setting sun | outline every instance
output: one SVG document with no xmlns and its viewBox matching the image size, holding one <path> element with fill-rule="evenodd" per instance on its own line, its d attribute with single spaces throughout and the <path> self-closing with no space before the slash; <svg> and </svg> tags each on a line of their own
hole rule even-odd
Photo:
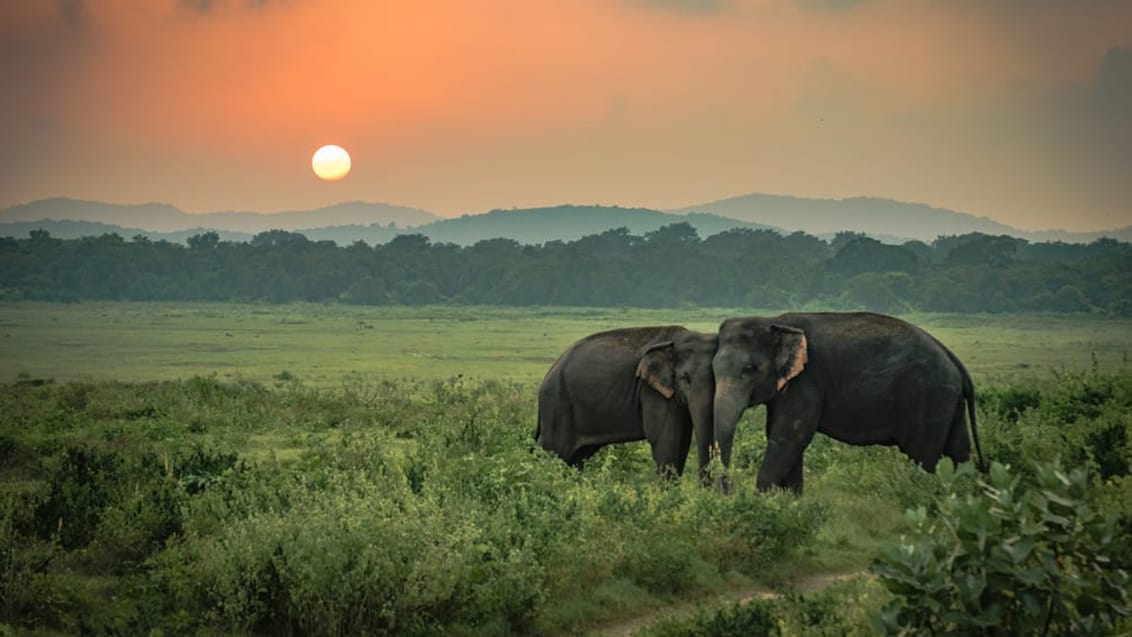
<svg viewBox="0 0 1132 637">
<path fill-rule="evenodd" d="M 337 181 L 346 177 L 351 169 L 351 159 L 346 150 L 336 145 L 324 145 L 314 153 L 311 162 L 314 173 L 321 179 L 325 181 Z"/>
</svg>

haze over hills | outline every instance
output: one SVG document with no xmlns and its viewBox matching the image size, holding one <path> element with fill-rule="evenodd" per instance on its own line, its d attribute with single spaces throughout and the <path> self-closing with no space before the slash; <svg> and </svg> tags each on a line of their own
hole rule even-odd
<svg viewBox="0 0 1132 637">
<path fill-rule="evenodd" d="M 300 232 L 312 240 L 331 240 L 343 246 L 360 240 L 370 244 L 383 243 L 404 232 L 425 234 L 433 241 L 469 245 L 484 239 L 507 238 L 529 245 L 554 240 L 566 241 L 624 226 L 637 236 L 671 223 L 688 222 L 704 237 L 732 228 L 774 229 L 784 233 L 799 231 L 827 239 L 840 231 L 862 232 L 889 244 L 915 239 L 930 242 L 940 235 L 958 235 L 974 232 L 1011 235 L 1033 241 L 1089 242 L 1103 236 L 1132 242 L 1132 227 L 1100 232 L 1024 231 L 982 217 L 926 205 L 863 197 L 838 200 L 752 194 L 668 211 L 612 206 L 562 206 L 494 211 L 446 219 L 420 209 L 376 203 L 348 202 L 311 210 L 273 213 L 231 212 L 192 214 L 162 203 L 123 205 L 65 199 L 47 199 L 0 210 L 0 236 L 26 237 L 31 229 L 43 228 L 59 239 L 115 232 L 127 239 L 141 233 L 151 238 L 182 242 L 189 236 L 213 229 L 226 241 L 245 241 L 258 232 L 275 229 Z"/>
<path fill-rule="evenodd" d="M 316 209 L 266 213 L 235 211 L 227 211 L 208 213 L 187 213 L 167 204 L 156 203 L 134 204 L 117 204 L 60 198 L 53 198 L 16 205 L 0 211 L 0 223 L 39 221 L 45 219 L 95 222 L 156 232 L 174 232 L 197 228 L 234 231 L 253 234 L 273 229 L 293 231 L 310 228 L 347 225 L 392 224 L 402 227 L 422 225 L 440 219 L 437 215 L 418 209 L 381 203 L 357 202 L 345 202 Z"/>
<path fill-rule="evenodd" d="M 974 232 L 995 235 L 1009 235 L 1035 241 L 1089 242 L 1104 235 L 1126 241 L 1132 240 L 1132 226 L 1102 232 L 1026 231 L 997 222 L 992 219 L 923 204 L 868 197 L 857 197 L 842 199 L 817 199 L 765 194 L 748 194 L 674 210 L 679 213 L 706 212 L 726 217 L 804 231 L 817 237 L 845 230 L 860 232 L 879 238 L 883 235 L 909 238 L 929 242 L 941 235 L 953 235 Z"/>
<path fill-rule="evenodd" d="M 569 241 L 624 226 L 633 234 L 642 235 L 669 224 L 689 222 L 703 238 L 733 228 L 772 229 L 765 226 L 702 213 L 682 215 L 645 209 L 629 209 L 616 207 L 567 205 L 555 207 L 504 211 L 497 210 L 482 214 L 439 220 L 416 227 L 393 227 L 376 223 L 367 225 L 338 225 L 308 228 L 291 228 L 313 241 L 330 240 L 344 246 L 360 240 L 372 245 L 385 243 L 399 234 L 412 233 L 423 234 L 433 242 L 471 245 L 484 239 L 507 238 L 526 244 L 539 244 L 552 240 Z M 45 229 L 53 238 L 68 239 L 114 233 L 128 239 L 140 234 L 152 239 L 185 243 L 188 237 L 211 230 L 218 232 L 222 241 L 250 241 L 252 233 L 200 227 L 185 230 L 158 232 L 97 222 L 62 220 L 42 220 L 34 222 L 0 223 L 0 236 L 27 237 L 32 230 Z"/>
<path fill-rule="evenodd" d="M 920 204 L 899 202 L 892 200 L 860 197 L 839 200 L 831 199 L 814 199 L 764 194 L 748 194 L 683 208 L 676 212 L 707 212 L 738 219 L 796 227 L 812 234 L 834 233 L 848 229 L 869 234 L 882 233 L 917 238 L 926 235 L 952 234 L 957 226 L 989 234 L 1009 234 L 1018 230 L 986 218 Z"/>
<path fill-rule="evenodd" d="M 702 238 L 736 227 L 772 229 L 764 225 L 730 219 L 711 214 L 676 214 L 641 208 L 623 208 L 615 206 L 564 206 L 509 210 L 494 210 L 487 213 L 437 221 L 413 230 L 427 236 L 435 242 L 471 244 L 481 240 L 502 237 L 512 239 L 525 244 L 535 244 L 553 240 L 570 241 L 624 226 L 634 235 L 642 235 L 669 224 L 685 222 L 694 226 Z"/>
<path fill-rule="evenodd" d="M 255 236 L 251 233 L 199 227 L 167 232 L 161 232 L 90 221 L 56 220 L 42 220 L 25 222 L 0 223 L 0 237 L 27 238 L 32 231 L 45 230 L 55 239 L 75 239 L 83 237 L 95 237 L 107 234 L 116 234 L 128 241 L 141 234 L 153 242 L 161 240 L 185 244 L 189 237 L 211 231 L 216 232 L 222 241 L 243 242 L 249 241 Z"/>
</svg>

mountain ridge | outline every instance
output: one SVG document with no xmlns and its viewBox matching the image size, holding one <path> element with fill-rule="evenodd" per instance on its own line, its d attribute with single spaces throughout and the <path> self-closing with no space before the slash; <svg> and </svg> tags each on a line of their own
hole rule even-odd
<svg viewBox="0 0 1132 637">
<path fill-rule="evenodd" d="M 669 210 L 576 204 L 491 211 L 446 219 L 416 208 L 369 202 L 344 202 L 306 211 L 187 213 L 163 203 L 119 204 L 61 198 L 40 200 L 0 210 L 0 236 L 26 236 L 31 229 L 42 228 L 61 238 L 76 238 L 85 228 L 78 222 L 104 224 L 86 228 L 91 231 L 117 232 L 125 238 L 141 234 L 151 238 L 182 242 L 195 231 L 217 231 L 226 241 L 274 229 L 301 232 L 313 240 L 331 240 L 344 245 L 360 240 L 379 244 L 406 232 L 425 234 L 433 241 L 469 245 L 483 239 L 505 238 L 528 244 L 558 240 L 567 241 L 621 227 L 639 235 L 672 223 L 689 222 L 704 237 L 732 228 L 770 229 L 786 234 L 799 231 L 826 239 L 841 231 L 861 232 L 889 244 L 917 240 L 929 243 L 939 236 L 979 232 L 995 235 L 1004 234 L 1029 240 L 1087 243 L 1103 236 L 1132 242 L 1132 226 L 1105 231 L 1071 232 L 1060 230 L 1024 231 L 987 218 L 929 205 L 872 197 L 817 199 L 755 193 Z"/>
<path fill-rule="evenodd" d="M 183 231 L 194 228 L 207 228 L 255 234 L 266 230 L 279 229 L 291 231 L 339 225 L 383 223 L 406 227 L 421 225 L 441 219 L 438 215 L 419 209 L 382 203 L 353 201 L 337 203 L 310 210 L 292 210 L 269 213 L 230 210 L 206 213 L 189 213 L 165 203 L 115 204 L 95 201 L 63 198 L 51 198 L 15 205 L 0 211 L 0 223 L 31 222 L 47 219 L 96 222 L 163 233 Z"/>
<path fill-rule="evenodd" d="M 1104 236 L 1122 235 L 1126 241 L 1132 237 L 1132 226 L 1090 232 L 1072 232 L 1058 229 L 1038 230 L 1022 230 L 986 217 L 916 202 L 904 202 L 885 198 L 860 196 L 837 199 L 807 198 L 759 193 L 750 193 L 677 209 L 673 212 L 684 213 L 695 211 L 707 212 L 741 220 L 754 221 L 782 227 L 795 227 L 811 234 L 820 235 L 849 230 L 872 235 L 887 234 L 929 241 L 940 235 L 980 232 L 995 235 L 1005 234 L 1030 240 L 1085 242 Z"/>
</svg>

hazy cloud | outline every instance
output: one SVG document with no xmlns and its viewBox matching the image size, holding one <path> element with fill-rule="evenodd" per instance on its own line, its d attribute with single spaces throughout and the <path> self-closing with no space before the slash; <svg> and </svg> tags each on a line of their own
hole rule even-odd
<svg viewBox="0 0 1132 637">
<path fill-rule="evenodd" d="M 1132 48 L 1110 48 L 1099 61 L 1092 81 L 1066 86 L 1049 96 L 1033 111 L 1042 115 L 1032 133 L 1034 137 L 1043 140 L 1048 157 L 1056 162 L 1059 181 L 1076 188 L 1076 198 L 1080 208 L 1105 214 L 1106 221 L 1097 224 L 1112 227 L 1128 225 L 1132 219 L 1128 202 L 1132 202 L 1132 185 L 1127 176 L 1132 174 Z"/>
<path fill-rule="evenodd" d="M 714 13 L 723 10 L 730 4 L 730 0 L 634 0 L 635 3 L 640 5 L 689 13 Z"/>
<path fill-rule="evenodd" d="M 213 0 L 181 0 L 181 3 L 188 8 L 204 13 L 210 10 L 213 4 Z"/>
<path fill-rule="evenodd" d="M 86 14 L 85 8 L 83 0 L 55 0 L 56 7 L 62 19 L 68 26 L 77 27 L 81 25 L 84 21 Z"/>
<path fill-rule="evenodd" d="M 801 92 L 794 106 L 797 113 L 806 118 L 822 120 L 828 117 L 832 120 L 846 121 L 861 117 L 877 107 L 870 99 L 868 88 L 856 77 L 844 69 L 837 66 L 828 58 L 814 59 L 801 76 L 800 84 Z"/>
<path fill-rule="evenodd" d="M 388 2 L 327 0 L 0 0 L 0 148 L 0 204 L 58 195 L 130 201 L 160 198 L 194 210 L 235 206 L 274 210 L 327 196 L 324 184 L 309 184 L 306 147 L 329 138 L 346 140 L 358 160 L 357 177 L 335 187 L 336 196 L 365 199 L 374 193 L 451 213 L 502 206 L 579 200 L 672 206 L 755 189 L 827 198 L 863 194 L 916 200 L 992 216 L 1020 227 L 1112 228 L 1132 222 L 1132 49 L 1130 0 L 888 0 L 610 0 L 494 3 L 504 20 L 472 3 L 400 2 L 396 20 L 389 20 Z M 271 13 L 263 28 L 244 28 L 250 18 Z M 517 173 L 506 192 L 487 185 Z M 438 178 L 454 185 L 437 191 Z M 614 10 L 593 11 L 592 1 Z"/>
<path fill-rule="evenodd" d="M 182 5 L 192 10 L 202 13 L 207 13 L 214 9 L 227 4 L 222 0 L 180 0 Z M 283 0 L 241 0 L 238 4 L 248 7 L 255 8 L 265 7 L 272 4 L 280 4 Z"/>
<path fill-rule="evenodd" d="M 796 0 L 796 4 L 800 7 L 807 10 L 822 11 L 847 11 L 852 9 L 861 4 L 864 0 Z"/>
<path fill-rule="evenodd" d="M 1094 96 L 1098 107 L 1106 114 L 1121 117 L 1127 120 L 1132 119 L 1132 49 L 1118 48 L 1109 49 L 1101 62 L 1094 83 Z"/>
</svg>

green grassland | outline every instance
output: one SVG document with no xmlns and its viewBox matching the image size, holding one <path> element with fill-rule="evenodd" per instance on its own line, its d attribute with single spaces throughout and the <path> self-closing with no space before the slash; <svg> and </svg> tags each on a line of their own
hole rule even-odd
<svg viewBox="0 0 1132 637">
<path fill-rule="evenodd" d="M 633 325 L 679 324 L 712 332 L 723 318 L 748 314 L 774 314 L 746 309 L 705 309 L 653 310 L 605 308 L 381 307 L 300 304 L 284 305 L 105 303 L 58 304 L 0 303 L 0 382 L 22 377 L 51 378 L 61 382 L 73 380 L 163 380 L 215 374 L 221 379 L 266 382 L 285 372 L 309 385 L 331 387 L 356 377 L 440 379 L 458 376 L 537 382 L 551 363 L 574 340 L 600 330 Z M 1126 365 L 1132 345 L 1132 320 L 1081 315 L 976 315 L 925 314 L 904 317 L 928 329 L 959 355 L 976 379 L 1000 379 L 1070 369 L 1118 369 Z"/>
<path fill-rule="evenodd" d="M 580 473 L 532 447 L 536 384 L 555 357 L 573 341 L 595 331 L 621 326 L 674 323 L 711 331 L 723 317 L 760 312 L 720 309 L 643 310 L 611 308 L 381 307 L 109 303 L 53 304 L 17 303 L 0 306 L 0 634 L 211 634 L 540 635 L 589 634 L 624 616 L 761 586 L 786 587 L 810 575 L 865 574 L 876 557 L 919 528 L 906 509 L 942 507 L 987 492 L 970 477 L 956 491 L 888 447 L 851 447 L 818 435 L 806 453 L 806 495 L 756 494 L 753 479 L 765 444 L 762 409 L 750 410 L 739 430 L 733 457 L 733 494 L 704 488 L 692 473 L 669 483 L 657 478 L 645 443 L 607 446 Z M 964 360 L 977 380 L 982 444 L 990 459 L 1010 466 L 1021 485 L 1060 466 L 1090 473 L 1084 492 L 1042 487 L 1055 506 L 1114 515 L 1114 527 L 1073 549 L 1083 555 L 1109 555 L 1120 568 L 1132 568 L 1132 368 L 1132 320 L 1080 315 L 917 315 L 904 317 L 927 328 Z M 876 634 L 872 620 L 900 601 L 877 578 L 856 577 L 825 592 L 776 604 L 713 611 L 657 628 L 655 634 L 756 634 L 768 625 L 767 634 Z M 1027 576 L 1066 548 L 1038 535 Z M 1093 583 L 1081 566 L 1064 578 L 1046 596 L 1077 600 L 1064 582 Z M 977 519 L 998 526 L 988 536 L 1011 542 L 1010 520 Z M 1078 619 L 1071 608 L 1053 619 L 1060 628 Z M 1117 603 L 1097 593 L 1093 609 L 1115 608 Z M 934 572 L 945 591 L 949 566 Z M 1018 502 L 1038 497 L 1019 488 Z"/>
</svg>

